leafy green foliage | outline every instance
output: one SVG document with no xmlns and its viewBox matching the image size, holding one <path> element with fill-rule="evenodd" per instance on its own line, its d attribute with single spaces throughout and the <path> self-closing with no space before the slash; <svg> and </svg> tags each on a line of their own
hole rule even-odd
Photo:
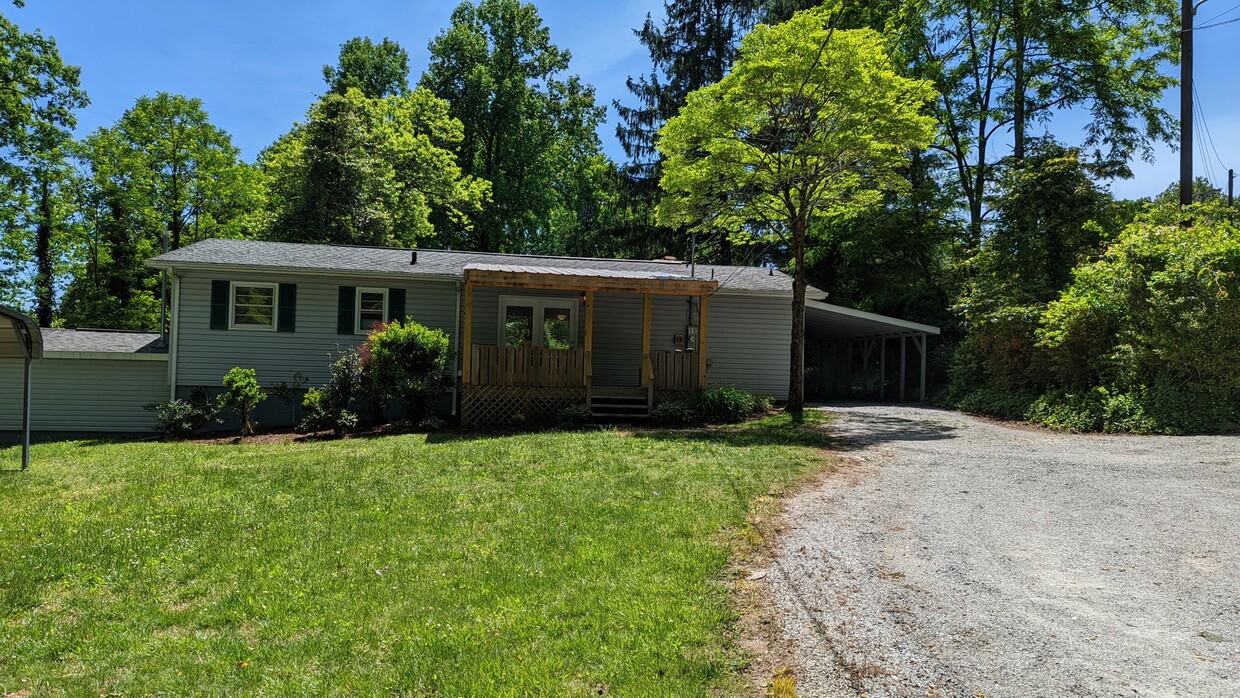
<svg viewBox="0 0 1240 698">
<path fill-rule="evenodd" d="M 683 110 L 660 130 L 659 150 L 666 157 L 661 185 L 665 192 L 658 209 L 660 224 L 708 233 L 724 232 L 739 241 L 767 235 L 787 244 L 794 273 L 792 359 L 790 363 L 789 407 L 795 416 L 802 413 L 807 231 L 821 219 L 852 216 L 880 204 L 883 190 L 899 188 L 905 182 L 897 173 L 909 150 L 928 146 L 934 135 L 934 119 L 921 113 L 925 103 L 934 98 L 934 86 L 898 76 L 886 52 L 884 39 L 871 29 L 837 30 L 831 24 L 838 5 L 799 12 L 782 25 L 758 27 L 743 39 L 738 59 L 727 77 L 690 95 Z"/>
<path fill-rule="evenodd" d="M 321 389 L 312 388 L 307 391 L 302 404 L 306 416 L 298 426 L 299 431 L 331 430 L 338 436 L 342 436 L 358 426 L 359 420 L 357 413 L 351 409 L 355 397 L 362 391 L 363 369 L 361 356 L 356 349 L 349 349 L 342 352 L 330 366 L 328 383 Z"/>
<path fill-rule="evenodd" d="M 217 401 L 220 407 L 234 411 L 240 420 L 241 436 L 247 436 L 254 433 L 256 425 L 251 418 L 253 410 L 269 396 L 263 391 L 257 380 L 255 369 L 234 367 L 223 377 L 222 384 L 225 390 L 219 396 Z"/>
<path fill-rule="evenodd" d="M 54 40 L 39 32 L 27 33 L 0 14 L 0 72 L 5 86 L 0 89 L 0 277 L 0 299 L 31 307 L 41 326 L 50 326 L 54 320 L 56 287 L 65 270 L 65 259 L 71 248 L 73 231 L 71 227 L 73 175 L 68 162 L 76 111 L 90 103 L 80 84 L 80 68 L 64 64 Z"/>
<path fill-rule="evenodd" d="M 408 92 L 409 55 L 396 41 L 386 38 L 377 44 L 367 37 L 356 37 L 341 45 L 337 67 L 323 66 L 323 76 L 331 93 L 346 94 L 349 89 L 359 89 L 365 97 L 374 98 L 403 95 Z"/>
<path fill-rule="evenodd" d="M 553 44 L 535 5 L 514 0 L 480 0 L 475 4 L 465 1 L 452 12 L 451 26 L 430 42 L 430 63 L 419 84 L 450 104 L 450 115 L 462 124 L 462 135 L 453 145 L 463 172 L 491 183 L 492 199 L 470 230 L 462 228 L 440 230 L 437 243 L 448 248 L 508 252 L 539 251 L 545 240 L 565 240 L 585 223 L 598 171 L 603 159 L 596 129 L 605 116 L 605 109 L 595 104 L 594 89 L 575 75 L 566 75 L 571 55 Z"/>
<path fill-rule="evenodd" d="M 655 405 L 651 412 L 650 417 L 652 423 L 660 426 L 675 427 L 685 426 L 699 422 L 698 414 L 688 399 L 673 399 L 671 400 L 664 400 Z"/>
<path fill-rule="evenodd" d="M 1237 421 L 1240 410 L 1240 380 L 1234 366 L 1240 365 L 1240 239 L 1236 212 L 1216 203 L 1197 205 L 1181 210 L 1177 207 L 1153 208 L 1125 230 L 1099 261 L 1079 267 L 1072 285 L 1049 306 L 1039 332 L 1039 346 L 1049 355 L 1057 385 L 1095 387 L 1129 395 L 1142 402 L 1142 412 L 1162 431 L 1178 432 L 1216 429 Z"/>
<path fill-rule="evenodd" d="M 575 403 L 566 406 L 557 411 L 556 420 L 558 425 L 570 427 L 576 427 L 584 425 L 592 421 L 593 417 L 587 405 Z"/>
<path fill-rule="evenodd" d="M 964 412 L 1011 420 L 1025 419 L 1032 405 L 1038 398 L 1036 393 L 1018 389 L 998 388 L 987 385 L 971 388 L 967 387 L 952 392 L 945 402 L 954 408 Z"/>
<path fill-rule="evenodd" d="M 694 392 L 686 397 L 660 401 L 651 412 L 651 420 L 654 424 L 666 426 L 685 426 L 695 424 L 727 424 L 739 422 L 772 410 L 770 397 L 756 396 L 733 386 L 722 386 L 717 388 Z"/>
<path fill-rule="evenodd" d="M 422 88 L 400 96 L 370 98 L 354 87 L 343 94 L 328 93 L 311 107 L 306 121 L 260 154 L 259 164 L 267 182 L 267 214 L 270 219 L 269 238 L 293 242 L 316 242 L 411 247 L 435 232 L 432 214 L 443 224 L 464 229 L 488 197 L 488 183 L 462 173 L 452 149 L 461 141 L 461 123 L 449 115 L 447 104 Z"/>
<path fill-rule="evenodd" d="M 143 408 L 156 414 L 156 430 L 165 436 L 176 439 L 188 438 L 216 417 L 218 409 L 209 396 L 204 390 L 201 394 L 193 396 L 189 399 L 177 399 L 161 403 L 146 404 Z"/>
<path fill-rule="evenodd" d="M 385 397 L 400 399 L 404 405 L 407 420 L 415 422 L 429 414 L 433 408 L 433 402 L 448 387 L 450 379 L 449 371 L 450 341 L 447 334 L 438 329 L 431 329 L 411 320 L 391 322 L 369 334 L 363 351 L 368 379 L 378 386 Z"/>
</svg>

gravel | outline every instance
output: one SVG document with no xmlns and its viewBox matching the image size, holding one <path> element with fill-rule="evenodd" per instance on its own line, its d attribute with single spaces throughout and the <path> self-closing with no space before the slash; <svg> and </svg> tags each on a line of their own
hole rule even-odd
<svg viewBox="0 0 1240 698">
<path fill-rule="evenodd" d="M 793 646 L 798 696 L 1238 696 L 1240 689 L 1240 436 L 1144 437 L 1064 434 L 988 422 L 952 412 L 920 407 L 853 405 L 829 408 L 838 418 L 830 428 L 842 438 L 841 466 L 821 482 L 790 499 L 772 562 L 763 578 L 786 642 Z"/>
</svg>

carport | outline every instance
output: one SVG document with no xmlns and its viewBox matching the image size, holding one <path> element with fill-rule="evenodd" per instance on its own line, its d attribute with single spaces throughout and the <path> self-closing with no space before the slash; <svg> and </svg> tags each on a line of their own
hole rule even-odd
<svg viewBox="0 0 1240 698">
<path fill-rule="evenodd" d="M 12 309 L 0 305 L 0 360 L 21 358 L 24 362 L 23 378 L 22 425 L 22 470 L 29 469 L 31 380 L 33 360 L 43 358 L 43 341 L 39 326 L 34 320 Z"/>
<path fill-rule="evenodd" d="M 939 334 L 939 328 L 910 321 L 816 301 L 806 301 L 806 342 L 816 347 L 816 355 L 807 359 L 807 367 L 815 371 L 816 386 L 820 394 L 848 397 L 851 390 L 854 364 L 859 360 L 863 377 L 863 390 L 869 392 L 873 365 L 878 363 L 878 398 L 887 400 L 889 341 L 899 343 L 899 361 L 892 374 L 898 381 L 893 397 L 901 401 L 906 400 L 908 387 L 908 351 L 910 343 L 918 358 L 917 398 L 924 401 L 926 394 L 927 337 Z"/>
</svg>

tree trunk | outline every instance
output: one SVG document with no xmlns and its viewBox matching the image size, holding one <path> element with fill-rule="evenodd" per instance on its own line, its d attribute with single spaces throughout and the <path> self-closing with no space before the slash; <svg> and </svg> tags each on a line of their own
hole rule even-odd
<svg viewBox="0 0 1240 698">
<path fill-rule="evenodd" d="M 806 223 L 800 215 L 793 219 L 791 226 L 794 268 L 793 282 L 792 321 L 790 356 L 790 379 L 787 406 L 787 410 L 795 423 L 802 423 L 804 416 L 804 356 L 805 334 L 805 296 L 807 284 L 804 254 L 805 250 Z"/>
<path fill-rule="evenodd" d="M 52 229 L 52 210 L 50 185 L 43 173 L 39 173 L 39 197 L 35 249 L 36 269 L 35 284 L 36 318 L 40 327 L 50 327 L 54 318 L 54 272 L 51 247 Z"/>
</svg>

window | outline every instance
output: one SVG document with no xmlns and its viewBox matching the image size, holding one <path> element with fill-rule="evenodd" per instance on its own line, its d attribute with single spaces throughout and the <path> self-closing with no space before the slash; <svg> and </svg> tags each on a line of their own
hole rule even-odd
<svg viewBox="0 0 1240 698">
<path fill-rule="evenodd" d="M 276 285 L 263 283 L 242 283 L 234 282 L 231 286 L 230 328 L 240 328 L 274 330 L 276 315 Z"/>
<path fill-rule="evenodd" d="M 388 293 L 386 289 L 361 288 L 357 290 L 355 314 L 357 321 L 356 332 L 360 334 L 368 334 L 376 324 L 383 325 L 387 320 Z"/>
<path fill-rule="evenodd" d="M 571 348 L 576 342 L 576 300 L 550 298 L 544 299 L 501 297 L 500 344 L 509 347 L 534 346 L 557 349 Z"/>
</svg>

